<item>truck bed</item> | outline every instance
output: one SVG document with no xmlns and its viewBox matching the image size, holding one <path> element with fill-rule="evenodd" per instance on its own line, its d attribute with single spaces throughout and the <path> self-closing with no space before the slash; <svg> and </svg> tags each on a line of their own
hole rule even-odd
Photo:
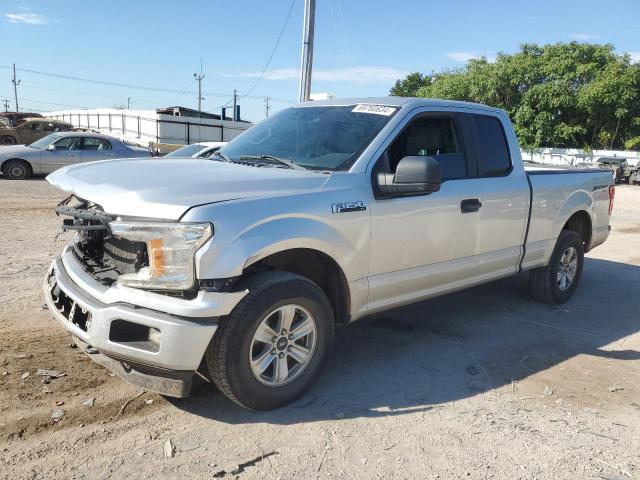
<svg viewBox="0 0 640 480">
<path fill-rule="evenodd" d="M 578 209 L 578 205 L 589 205 L 589 213 L 592 219 L 590 240 L 586 246 L 586 251 L 606 241 L 609 231 L 609 186 L 613 184 L 611 172 L 602 169 L 529 165 L 525 167 L 531 191 L 531 206 L 525 245 L 525 251 L 521 265 L 524 270 L 546 265 L 553 250 L 557 238 L 567 219 Z"/>
</svg>

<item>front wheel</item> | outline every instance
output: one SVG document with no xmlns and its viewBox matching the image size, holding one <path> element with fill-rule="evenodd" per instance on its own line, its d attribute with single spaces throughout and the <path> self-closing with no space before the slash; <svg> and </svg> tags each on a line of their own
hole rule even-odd
<svg viewBox="0 0 640 480">
<path fill-rule="evenodd" d="M 32 173 L 31 168 L 28 163 L 22 160 L 8 160 L 2 167 L 2 171 L 3 175 L 6 179 L 15 180 L 25 180 L 30 178 Z"/>
<path fill-rule="evenodd" d="M 325 294 L 316 284 L 304 277 L 287 272 L 268 272 L 255 275 L 240 284 L 238 288 L 249 289 L 248 293 L 227 318 L 223 319 L 205 355 L 206 363 L 212 379 L 219 390 L 232 400 L 244 407 L 256 410 L 268 410 L 282 406 L 295 400 L 304 394 L 318 378 L 333 341 L 335 326 L 333 311 Z"/>
<path fill-rule="evenodd" d="M 5 135 L 5 136 L 0 137 L 2 146 L 3 145 L 14 145 L 17 143 L 15 138 L 14 137 L 9 135 Z"/>
<path fill-rule="evenodd" d="M 568 301 L 574 293 L 580 281 L 584 260 L 584 245 L 581 237 L 575 231 L 563 230 L 560 234 L 548 265 L 544 267 L 531 270 L 529 280 L 530 292 L 535 299 L 546 303 L 560 304 Z"/>
</svg>

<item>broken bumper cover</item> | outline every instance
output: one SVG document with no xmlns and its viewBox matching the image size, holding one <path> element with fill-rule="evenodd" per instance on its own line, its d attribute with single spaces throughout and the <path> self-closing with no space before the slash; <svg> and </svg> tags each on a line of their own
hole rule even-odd
<svg viewBox="0 0 640 480">
<path fill-rule="evenodd" d="M 206 349 L 217 328 L 217 317 L 229 314 L 246 292 L 225 293 L 211 292 L 202 292 L 192 301 L 124 287 L 109 287 L 101 284 L 86 273 L 67 247 L 61 256 L 53 261 L 46 275 L 43 287 L 47 306 L 59 324 L 77 339 L 76 343 L 92 348 L 84 349 L 99 363 L 113 371 L 125 380 L 149 390 L 172 396 L 183 397 L 189 394 L 191 378 L 200 364 Z"/>
</svg>

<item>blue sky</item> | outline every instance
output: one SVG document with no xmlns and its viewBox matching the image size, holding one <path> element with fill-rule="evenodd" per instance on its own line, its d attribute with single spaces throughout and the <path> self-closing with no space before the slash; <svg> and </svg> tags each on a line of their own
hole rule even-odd
<svg viewBox="0 0 640 480">
<path fill-rule="evenodd" d="M 261 73 L 282 28 L 292 0 L 180 1 L 26 1 L 3 0 L 0 4 L 0 99 L 9 98 L 13 108 L 13 89 L 9 67 L 14 61 L 18 68 L 112 82 L 174 90 L 168 93 L 87 83 L 18 71 L 20 109 L 45 110 L 65 109 L 61 104 L 88 107 L 108 107 L 125 104 L 130 96 L 132 108 L 144 109 L 172 105 L 196 106 L 196 95 L 174 91 L 195 91 L 197 85 L 192 76 L 203 65 L 204 110 L 218 112 L 221 105 L 227 102 L 234 88 L 244 96 Z M 339 97 L 385 95 L 396 79 L 411 71 L 430 72 L 462 66 L 468 58 L 483 55 L 491 58 L 498 52 L 514 52 L 524 42 L 551 43 L 575 40 L 613 44 L 619 53 L 628 52 L 640 62 L 640 1 L 542 0 L 535 1 L 477 0 L 422 1 L 414 0 L 317 0 L 313 92 L 330 92 Z M 264 119 L 264 96 L 272 96 L 272 112 L 297 100 L 303 0 L 294 0 L 293 10 L 277 50 L 264 77 L 251 93 L 251 97 L 240 98 L 243 117 L 252 120 Z"/>
</svg>

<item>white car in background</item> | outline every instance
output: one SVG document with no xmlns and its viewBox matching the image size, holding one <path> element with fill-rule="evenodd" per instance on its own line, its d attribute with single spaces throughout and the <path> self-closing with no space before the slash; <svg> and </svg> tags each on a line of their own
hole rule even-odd
<svg viewBox="0 0 640 480">
<path fill-rule="evenodd" d="M 199 142 L 188 145 L 186 145 L 164 156 L 163 158 L 168 157 L 199 158 L 207 158 L 227 143 L 228 142 Z"/>
</svg>

